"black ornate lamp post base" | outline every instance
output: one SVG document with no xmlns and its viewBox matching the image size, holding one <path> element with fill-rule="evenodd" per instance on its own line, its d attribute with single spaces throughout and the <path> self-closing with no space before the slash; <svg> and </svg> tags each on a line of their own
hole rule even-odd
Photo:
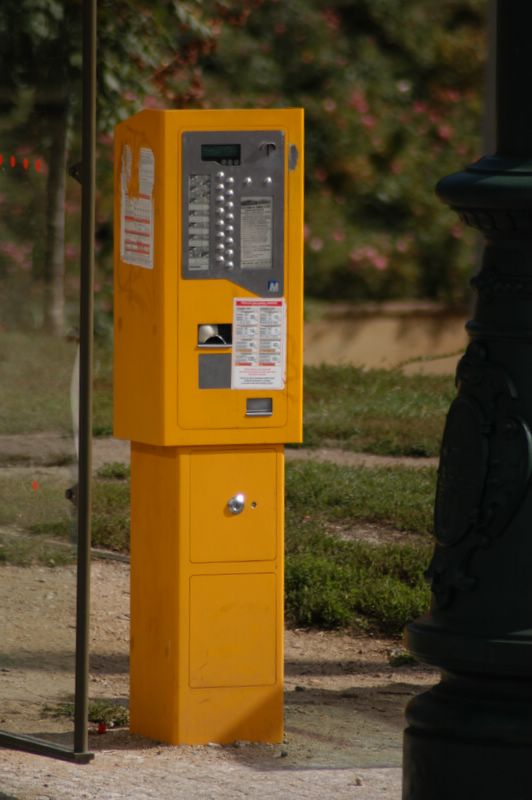
<svg viewBox="0 0 532 800">
<path fill-rule="evenodd" d="M 413 699 L 407 708 L 404 747 L 403 800 L 532 800 L 532 105 L 525 91 L 532 82 L 532 2 L 525 0 L 497 0 L 497 153 L 440 182 L 437 194 L 458 213 L 464 223 L 482 232 L 486 240 L 482 268 L 472 283 L 478 294 L 474 317 L 467 327 L 472 340 L 456 371 L 458 392 L 448 414 L 442 445 L 435 508 L 435 551 L 428 572 L 432 590 L 431 614 L 407 626 L 406 646 L 421 661 L 438 666 L 443 673 L 439 685 Z"/>
<path fill-rule="evenodd" d="M 489 797 L 504 800 L 529 800 L 532 796 L 532 681 L 507 682 L 494 679 L 462 676 L 446 673 L 438 686 L 414 699 L 407 710 L 407 720 L 410 726 L 405 733 L 403 799 L 411 800 L 484 800 Z"/>
</svg>

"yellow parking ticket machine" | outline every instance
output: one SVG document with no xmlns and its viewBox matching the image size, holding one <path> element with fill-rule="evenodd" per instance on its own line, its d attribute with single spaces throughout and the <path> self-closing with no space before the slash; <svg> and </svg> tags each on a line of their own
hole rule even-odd
<svg viewBox="0 0 532 800">
<path fill-rule="evenodd" d="M 132 731 L 171 744 L 244 741 L 280 742 L 283 734 L 283 539 L 284 443 L 302 441 L 302 344 L 303 112 L 299 109 L 271 110 L 143 111 L 117 126 L 115 144 L 115 297 L 114 430 L 116 437 L 131 440 L 131 655 L 130 722 Z"/>
</svg>

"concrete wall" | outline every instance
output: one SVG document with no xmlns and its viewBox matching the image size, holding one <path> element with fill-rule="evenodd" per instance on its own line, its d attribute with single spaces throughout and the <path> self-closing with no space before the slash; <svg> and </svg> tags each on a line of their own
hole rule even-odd
<svg viewBox="0 0 532 800">
<path fill-rule="evenodd" d="M 305 322 L 305 365 L 332 364 L 349 364 L 373 368 L 402 366 L 405 372 L 453 372 L 458 358 L 462 355 L 467 343 L 467 337 L 464 327 L 469 316 L 463 312 L 454 312 L 436 304 L 424 303 L 389 303 L 381 305 L 332 305 L 325 308 L 320 318 Z M 429 359 L 407 364 L 417 359 Z"/>
</svg>

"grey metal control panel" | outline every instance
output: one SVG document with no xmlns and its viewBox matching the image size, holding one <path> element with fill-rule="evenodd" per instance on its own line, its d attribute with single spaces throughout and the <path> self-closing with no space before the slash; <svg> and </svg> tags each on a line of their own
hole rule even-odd
<svg viewBox="0 0 532 800">
<path fill-rule="evenodd" d="M 182 273 L 185 279 L 227 279 L 259 296 L 268 297 L 282 296 L 284 287 L 284 198 L 285 172 L 285 136 L 281 130 L 249 131 L 197 131 L 182 133 L 182 228 L 183 232 Z"/>
</svg>

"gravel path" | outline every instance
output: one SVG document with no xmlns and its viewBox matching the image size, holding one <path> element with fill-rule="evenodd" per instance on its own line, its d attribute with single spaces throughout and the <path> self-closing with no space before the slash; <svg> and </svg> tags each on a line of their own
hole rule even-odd
<svg viewBox="0 0 532 800">
<path fill-rule="evenodd" d="M 91 764 L 82 767 L 50 761 L 26 754 L 12 753 L 7 756 L 0 755 L 0 800 L 156 800 L 330 800 L 393 800 L 399 800 L 401 793 L 401 772 L 398 768 L 352 769 L 305 769 L 283 768 L 281 758 L 273 759 L 266 754 L 262 763 L 247 764 L 247 758 L 236 750 L 230 757 L 209 748 L 134 747 L 126 741 L 126 749 L 100 750 Z"/>
<path fill-rule="evenodd" d="M 47 466 L 60 464 L 62 461 L 73 460 L 75 455 L 71 437 L 63 436 L 53 433 L 40 433 L 31 435 L 0 435 L 0 464 L 25 466 L 31 464 Z M 387 466 L 400 464 L 412 468 L 437 465 L 438 458 L 393 457 L 348 451 L 337 448 L 320 448 L 312 449 L 286 447 L 285 452 L 287 460 L 312 460 L 354 466 Z M 116 462 L 129 463 L 130 455 L 130 442 L 110 438 L 94 438 L 93 443 L 93 467 L 97 469 L 106 463 Z"/>
<path fill-rule="evenodd" d="M 279 746 L 241 744 L 237 746 L 173 747 L 157 744 L 118 730 L 90 737 L 90 747 L 97 755 L 89 765 L 79 766 L 0 748 L 0 800 L 190 800 L 277 800 L 380 799 L 400 800 L 401 792 L 401 736 L 404 706 L 409 697 L 435 681 L 434 672 L 413 668 L 392 669 L 388 663 L 389 642 L 313 632 L 286 631 L 286 744 Z M 93 573 L 93 627 L 91 696 L 127 697 L 127 669 L 110 669 L 118 662 L 127 664 L 128 618 L 128 564 L 95 562 Z M 38 596 L 25 579 L 47 587 L 43 602 L 57 602 L 53 580 L 64 582 L 71 601 L 73 572 L 57 569 L 31 577 L 32 571 L 3 566 L 0 573 L 4 629 L 6 620 L 16 620 L 14 630 L 25 631 L 24 613 L 33 613 L 24 598 Z M 12 471 L 34 467 L 44 469 L 73 460 L 72 439 L 48 434 L 31 436 L 0 436 L 0 468 Z M 286 449 L 287 460 L 308 459 L 352 465 L 376 466 L 400 463 L 412 467 L 437 463 L 435 459 L 393 459 L 332 449 Z M 0 662 L 0 728 L 11 683 L 16 679 L 17 653 L 27 658 L 32 649 L 19 643 L 11 654 L 9 650 L 9 623 L 1 635 L 0 654 L 13 659 L 4 670 Z M 95 470 L 107 462 L 129 462 L 129 443 L 110 439 L 94 440 L 93 463 Z M 61 623 L 57 604 L 52 615 L 55 633 L 39 645 L 40 653 L 66 652 L 57 632 L 70 627 Z M 34 685 L 43 697 L 50 697 L 51 687 L 64 692 L 45 665 L 35 671 Z M 48 719 L 38 730 L 48 729 Z"/>
</svg>

